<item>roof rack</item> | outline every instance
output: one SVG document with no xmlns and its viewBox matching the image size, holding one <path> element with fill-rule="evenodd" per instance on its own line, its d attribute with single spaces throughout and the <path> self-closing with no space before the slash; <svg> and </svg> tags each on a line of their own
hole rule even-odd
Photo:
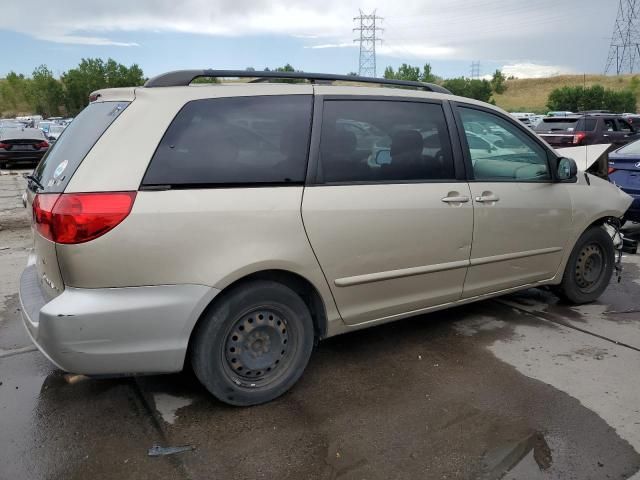
<svg viewBox="0 0 640 480">
<path fill-rule="evenodd" d="M 202 70 L 178 70 L 161 74 L 146 81 L 144 86 L 148 88 L 176 86 L 187 86 L 197 78 L 205 77 L 214 78 L 232 77 L 243 78 L 255 78 L 254 82 L 263 82 L 272 79 L 287 79 L 306 80 L 312 83 L 319 83 L 339 81 L 387 85 L 416 88 L 439 93 L 451 94 L 451 92 L 443 87 L 435 84 L 412 81 L 354 76 L 318 73 L 296 72 L 257 71 L 237 70 L 217 70 L 206 69 Z"/>
</svg>

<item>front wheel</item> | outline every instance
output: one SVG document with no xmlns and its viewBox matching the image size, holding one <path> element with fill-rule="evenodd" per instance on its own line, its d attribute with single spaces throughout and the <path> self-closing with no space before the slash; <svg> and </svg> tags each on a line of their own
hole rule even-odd
<svg viewBox="0 0 640 480">
<path fill-rule="evenodd" d="M 615 257 L 615 250 L 612 239 L 602 227 L 596 226 L 588 229 L 577 241 L 565 268 L 562 283 L 553 289 L 562 298 L 574 304 L 581 304 L 594 301 L 602 294 L 609 284 L 613 272 Z"/>
<path fill-rule="evenodd" d="M 195 374 L 208 391 L 220 400 L 231 405 L 246 406 L 268 402 L 283 394 L 296 383 L 307 365 L 314 343 L 314 330 L 311 315 L 305 303 L 293 290 L 277 282 L 260 280 L 241 284 L 226 292 L 201 322 L 196 331 L 192 347 L 191 361 Z"/>
</svg>

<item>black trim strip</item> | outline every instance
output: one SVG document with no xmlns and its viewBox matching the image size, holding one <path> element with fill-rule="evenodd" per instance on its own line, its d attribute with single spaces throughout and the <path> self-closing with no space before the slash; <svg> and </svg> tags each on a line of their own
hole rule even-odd
<svg viewBox="0 0 640 480">
<path fill-rule="evenodd" d="M 258 188 L 281 187 L 299 187 L 304 186 L 304 181 L 298 182 L 265 182 L 243 183 L 209 183 L 177 184 L 155 185 L 143 185 L 139 187 L 139 191 L 156 191 L 179 190 L 202 189 L 221 189 L 244 188 Z"/>
</svg>

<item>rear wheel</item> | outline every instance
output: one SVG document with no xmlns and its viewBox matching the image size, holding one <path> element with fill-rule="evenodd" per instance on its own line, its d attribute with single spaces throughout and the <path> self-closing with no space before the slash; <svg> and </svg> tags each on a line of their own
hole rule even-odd
<svg viewBox="0 0 640 480">
<path fill-rule="evenodd" d="M 193 370 L 200 381 L 212 394 L 225 403 L 241 406 L 255 405 L 273 400 L 284 393 L 298 380 L 307 364 L 313 347 L 314 331 L 310 313 L 304 302 L 294 291 L 279 283 L 261 280 L 244 283 L 224 294 L 202 321 L 194 334 L 191 359 Z"/>
<path fill-rule="evenodd" d="M 0 169 L 4 169 L 3 170 L 8 168 L 8 162 L 4 161 L 0 161 Z"/>
<path fill-rule="evenodd" d="M 613 271 L 615 256 L 615 251 L 612 239 L 602 227 L 591 227 L 580 237 L 573 250 L 565 268 L 562 283 L 554 289 L 559 296 L 572 303 L 578 304 L 587 303 L 595 300 L 604 292 L 610 281 Z"/>
</svg>

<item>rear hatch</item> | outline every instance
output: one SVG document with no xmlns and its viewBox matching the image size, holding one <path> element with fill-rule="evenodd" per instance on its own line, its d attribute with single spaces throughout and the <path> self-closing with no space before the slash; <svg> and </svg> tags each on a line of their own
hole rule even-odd
<svg viewBox="0 0 640 480">
<path fill-rule="evenodd" d="M 625 146 L 609 154 L 609 176 L 610 180 L 627 193 L 634 195 L 640 195 L 640 142 L 636 141 Z"/>
<path fill-rule="evenodd" d="M 542 119 L 540 123 L 535 128 L 536 133 L 551 145 L 558 147 L 568 147 L 578 145 L 583 141 L 585 134 L 580 128 L 583 123 L 579 117 L 547 117 Z"/>
<path fill-rule="evenodd" d="M 68 127 L 60 138 L 50 149 L 29 178 L 27 190 L 27 208 L 32 211 L 33 253 L 29 261 L 36 265 L 41 288 L 48 301 L 63 292 L 64 285 L 58 264 L 56 252 L 56 244 L 43 234 L 46 217 L 61 196 L 74 173 L 88 153 L 103 134 L 130 102 L 121 101 L 93 102 L 82 111 Z"/>
</svg>

